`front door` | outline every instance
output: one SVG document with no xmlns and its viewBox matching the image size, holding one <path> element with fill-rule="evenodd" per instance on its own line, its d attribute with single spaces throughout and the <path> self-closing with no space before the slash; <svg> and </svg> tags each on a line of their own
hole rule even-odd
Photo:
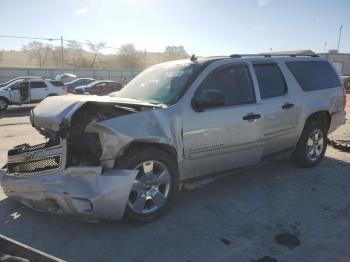
<svg viewBox="0 0 350 262">
<path fill-rule="evenodd" d="M 256 99 L 253 84 L 248 64 L 228 64 L 218 67 L 208 75 L 200 85 L 194 96 L 206 90 L 216 90 L 221 92 L 225 97 L 225 106 L 210 108 L 205 108 L 203 112 L 197 112 L 189 105 L 183 113 L 183 135 L 186 178 L 210 174 L 229 170 L 258 163 L 261 157 L 263 145 L 261 138 L 263 122 L 263 117 L 261 104 L 256 103 Z"/>
<path fill-rule="evenodd" d="M 9 91 L 10 95 L 11 102 L 15 104 L 27 103 L 30 102 L 30 89 L 29 82 L 27 81 L 22 81 L 24 82 L 15 83 L 11 86 Z"/>
<path fill-rule="evenodd" d="M 256 75 L 260 93 L 264 119 L 263 131 L 264 147 L 263 155 L 265 156 L 291 149 L 295 145 L 296 135 L 297 114 L 295 104 L 295 98 L 291 89 L 289 90 L 281 70 L 277 63 L 265 62 L 257 62 L 252 64 Z"/>
</svg>

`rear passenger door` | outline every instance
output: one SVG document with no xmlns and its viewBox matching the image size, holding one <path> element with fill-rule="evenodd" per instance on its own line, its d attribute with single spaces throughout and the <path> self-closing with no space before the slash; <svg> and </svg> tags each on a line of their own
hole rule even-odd
<svg viewBox="0 0 350 262">
<path fill-rule="evenodd" d="M 273 62 L 253 62 L 253 66 L 256 76 L 260 92 L 262 107 L 262 114 L 264 115 L 263 132 L 264 147 L 263 156 L 265 156 L 289 149 L 295 144 L 297 118 L 297 114 L 295 104 L 295 98 L 293 94 L 289 89 L 281 70 L 278 64 Z"/>
<path fill-rule="evenodd" d="M 44 81 L 30 81 L 31 97 L 31 101 L 40 101 L 44 99 L 49 93 L 49 88 Z"/>
</svg>

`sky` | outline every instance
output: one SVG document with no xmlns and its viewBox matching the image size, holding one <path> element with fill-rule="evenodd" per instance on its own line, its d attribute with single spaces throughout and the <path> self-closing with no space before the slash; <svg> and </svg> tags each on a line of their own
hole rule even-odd
<svg viewBox="0 0 350 262">
<path fill-rule="evenodd" d="M 167 45 L 183 45 L 188 53 L 202 56 L 256 53 L 270 51 L 278 51 L 310 49 L 316 52 L 337 48 L 339 28 L 344 23 L 339 51 L 350 53 L 350 0 L 205 0 L 40 0 L 0 0 L 0 35 L 9 35 L 50 38 L 58 38 L 62 35 L 66 40 L 76 40 L 82 42 L 89 40 L 96 43 L 103 41 L 108 46 L 118 48 L 121 44 L 133 43 L 137 49 L 156 52 L 164 50 Z M 4 38 L 0 37 L 0 49 L 11 50 L 19 50 L 30 40 Z M 105 49 L 103 53 L 115 53 L 116 49 Z M 48 43 L 59 45 L 60 41 L 53 41 Z"/>
</svg>

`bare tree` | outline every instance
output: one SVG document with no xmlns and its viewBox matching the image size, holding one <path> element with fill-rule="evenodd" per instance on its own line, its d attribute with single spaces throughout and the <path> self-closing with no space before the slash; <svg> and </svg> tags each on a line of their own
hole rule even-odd
<svg viewBox="0 0 350 262">
<path fill-rule="evenodd" d="M 87 44 L 90 50 L 93 54 L 93 59 L 91 63 L 91 67 L 94 68 L 95 66 L 96 61 L 97 57 L 100 53 L 100 51 L 107 45 L 103 42 L 101 42 L 97 44 L 94 44 L 89 41 L 87 41 Z"/>
<path fill-rule="evenodd" d="M 120 46 L 118 54 L 118 59 L 123 69 L 134 69 L 132 70 L 140 69 L 142 62 L 142 55 L 144 54 L 136 50 L 135 46 L 133 44 L 129 43 L 130 44 L 125 44 Z"/>
<path fill-rule="evenodd" d="M 165 48 L 164 55 L 166 61 L 168 61 L 172 60 L 188 58 L 189 56 L 188 54 L 182 45 L 178 45 L 180 46 L 168 46 Z"/>
<path fill-rule="evenodd" d="M 88 63 L 86 55 L 84 57 L 84 51 L 81 44 L 75 41 L 70 41 L 65 49 L 65 63 L 70 66 L 77 68 L 84 68 L 88 67 Z"/>
<path fill-rule="evenodd" d="M 45 64 L 47 63 L 47 57 L 48 59 L 49 52 L 48 52 L 51 47 L 48 45 L 44 46 L 44 44 L 40 42 L 36 41 L 33 41 L 24 46 L 23 45 L 23 50 L 29 53 L 29 59 L 31 60 L 35 60 L 37 64 L 40 68 Z"/>
</svg>

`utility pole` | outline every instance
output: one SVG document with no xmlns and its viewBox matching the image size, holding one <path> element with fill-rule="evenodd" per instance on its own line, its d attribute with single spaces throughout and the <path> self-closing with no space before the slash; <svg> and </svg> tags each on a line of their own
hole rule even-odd
<svg viewBox="0 0 350 262">
<path fill-rule="evenodd" d="M 343 29 L 343 25 L 341 25 L 339 31 L 339 35 L 337 48 L 337 52 L 339 53 L 339 49 L 341 37 L 342 29 Z"/>
<path fill-rule="evenodd" d="M 61 67 L 64 68 L 64 53 L 63 40 L 63 36 L 61 36 Z"/>
<path fill-rule="evenodd" d="M 326 58 L 326 50 L 327 42 L 324 42 L 324 58 Z"/>
</svg>

